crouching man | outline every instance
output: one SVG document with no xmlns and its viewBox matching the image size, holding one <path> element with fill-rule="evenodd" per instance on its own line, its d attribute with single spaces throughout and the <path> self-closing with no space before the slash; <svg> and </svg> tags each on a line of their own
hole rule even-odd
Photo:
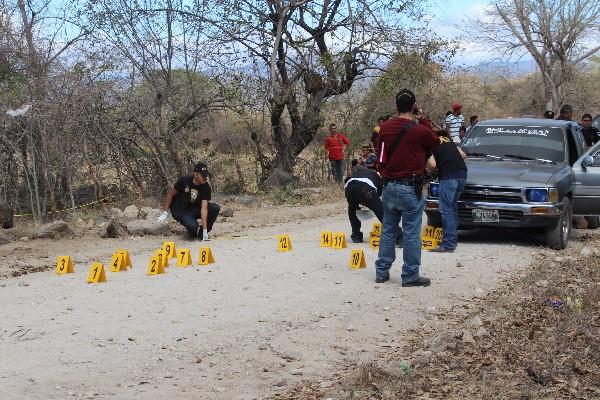
<svg viewBox="0 0 600 400">
<path fill-rule="evenodd" d="M 198 238 L 205 241 L 209 240 L 209 233 L 219 214 L 220 206 L 215 203 L 210 203 L 211 197 L 211 187 L 209 181 L 210 176 L 206 164 L 200 162 L 195 165 L 193 175 L 181 177 L 177 181 L 169 190 L 163 204 L 163 212 L 157 219 L 158 222 L 165 222 L 168 217 L 168 210 L 170 210 L 174 219 L 186 228 L 190 236 Z"/>
</svg>

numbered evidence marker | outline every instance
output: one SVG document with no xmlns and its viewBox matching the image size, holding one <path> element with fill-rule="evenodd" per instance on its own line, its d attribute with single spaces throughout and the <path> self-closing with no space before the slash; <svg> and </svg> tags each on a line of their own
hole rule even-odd
<svg viewBox="0 0 600 400">
<path fill-rule="evenodd" d="M 282 252 L 286 252 L 292 250 L 292 244 L 289 235 L 285 234 L 284 235 L 280 235 L 276 238 L 278 238 L 278 251 Z"/>
<path fill-rule="evenodd" d="M 323 231 L 325 232 L 321 232 L 320 241 L 320 247 L 331 247 L 332 245 L 332 232 L 328 231 Z"/>
<path fill-rule="evenodd" d="M 72 261 L 70 256 L 59 256 L 57 261 L 56 272 L 57 274 L 61 274 L 74 273 L 74 270 Z"/>
<path fill-rule="evenodd" d="M 106 277 L 103 264 L 98 262 L 94 262 L 91 267 L 87 278 L 87 283 L 101 283 L 106 282 Z"/>
<path fill-rule="evenodd" d="M 155 256 L 156 256 L 158 261 L 160 262 L 162 267 L 165 268 L 169 267 L 169 262 L 168 264 L 169 259 L 170 258 L 166 257 L 166 254 L 164 250 L 156 250 L 155 252 Z"/>
<path fill-rule="evenodd" d="M 375 223 L 372 225 L 372 229 L 370 235 L 371 236 L 375 236 L 380 237 L 381 235 L 382 228 L 382 224 L 380 223 Z"/>
<path fill-rule="evenodd" d="M 125 254 L 121 253 L 115 253 L 112 257 L 110 271 L 112 272 L 116 272 L 127 271 L 127 268 L 125 260 Z"/>
<path fill-rule="evenodd" d="M 177 266 L 181 267 L 185 267 L 193 265 L 192 264 L 191 254 L 189 248 L 179 248 L 177 252 Z"/>
<path fill-rule="evenodd" d="M 353 250 L 351 256 L 349 264 L 350 269 L 355 269 L 366 268 L 366 264 L 363 250 Z"/>
<path fill-rule="evenodd" d="M 154 275 L 163 274 L 165 273 L 163 264 L 161 260 L 159 258 L 156 254 L 150 258 L 147 271 L 147 275 Z"/>
<path fill-rule="evenodd" d="M 370 248 L 374 250 L 379 248 L 380 238 L 379 236 L 371 236 L 370 239 Z"/>
<path fill-rule="evenodd" d="M 199 257 L 198 264 L 201 265 L 207 265 L 210 263 L 214 263 L 215 261 L 212 253 L 210 247 L 201 247 L 199 250 Z"/>
<path fill-rule="evenodd" d="M 425 226 L 422 233 L 422 249 L 428 249 L 426 250 L 438 248 L 443 236 L 443 232 L 441 228 L 436 228 L 432 226 Z"/>
<path fill-rule="evenodd" d="M 120 249 L 115 253 L 122 254 L 123 254 L 124 262 L 125 267 L 132 267 L 132 263 L 129 255 L 128 250 L 124 249 Z"/>
<path fill-rule="evenodd" d="M 335 232 L 334 234 L 333 232 L 332 247 L 335 249 L 342 249 L 347 247 L 345 234 L 342 232 Z"/>
<path fill-rule="evenodd" d="M 165 251 L 167 258 L 176 258 L 177 253 L 176 252 L 176 247 L 174 242 L 163 242 L 162 250 Z"/>
</svg>

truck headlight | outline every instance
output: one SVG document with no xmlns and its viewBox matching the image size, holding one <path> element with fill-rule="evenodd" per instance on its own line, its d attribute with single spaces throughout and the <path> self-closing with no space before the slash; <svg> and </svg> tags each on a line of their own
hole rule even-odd
<svg viewBox="0 0 600 400">
<path fill-rule="evenodd" d="M 549 201 L 548 190 L 546 189 L 527 189 L 526 191 L 526 195 L 527 201 L 532 202 L 547 202 Z"/>
<path fill-rule="evenodd" d="M 557 188 L 550 188 L 548 189 L 549 195 L 549 202 L 554 203 L 558 203 L 559 201 L 559 196 Z"/>
<path fill-rule="evenodd" d="M 431 182 L 429 186 L 429 193 L 430 197 L 434 198 L 438 198 L 439 196 L 439 183 L 435 182 Z"/>
</svg>

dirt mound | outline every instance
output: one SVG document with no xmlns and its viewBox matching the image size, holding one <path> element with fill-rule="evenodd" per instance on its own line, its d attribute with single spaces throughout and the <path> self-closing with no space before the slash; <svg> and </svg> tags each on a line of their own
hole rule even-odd
<svg viewBox="0 0 600 400">
<path fill-rule="evenodd" d="M 577 248 L 571 248 L 568 252 L 540 256 L 525 276 L 515 280 L 489 296 L 466 315 L 460 316 L 443 331 L 431 332 L 430 327 L 413 333 L 407 347 L 377 362 L 348 368 L 331 388 L 324 390 L 320 384 L 308 381 L 286 393 L 275 395 L 276 399 L 317 399 L 328 398 L 389 399 L 408 398 L 491 399 L 537 398 L 541 399 L 572 398 L 600 398 L 600 330 L 600 270 L 597 266 L 597 256 L 590 254 L 586 256 Z M 590 248 L 598 248 L 599 241 L 585 243 Z"/>
</svg>

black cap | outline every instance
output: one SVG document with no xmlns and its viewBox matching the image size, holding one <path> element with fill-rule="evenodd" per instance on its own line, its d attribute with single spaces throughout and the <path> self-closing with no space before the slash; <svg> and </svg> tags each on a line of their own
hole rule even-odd
<svg viewBox="0 0 600 400">
<path fill-rule="evenodd" d="M 414 94 L 411 90 L 407 89 L 402 89 L 397 93 L 396 98 L 396 105 L 398 109 L 403 110 L 411 111 L 413 107 L 416 102 L 416 98 Z"/>
<path fill-rule="evenodd" d="M 206 177 L 210 175 L 208 168 L 206 164 L 202 162 L 198 162 L 195 166 L 194 168 L 194 172 L 198 172 L 199 173 L 203 176 Z"/>
</svg>

